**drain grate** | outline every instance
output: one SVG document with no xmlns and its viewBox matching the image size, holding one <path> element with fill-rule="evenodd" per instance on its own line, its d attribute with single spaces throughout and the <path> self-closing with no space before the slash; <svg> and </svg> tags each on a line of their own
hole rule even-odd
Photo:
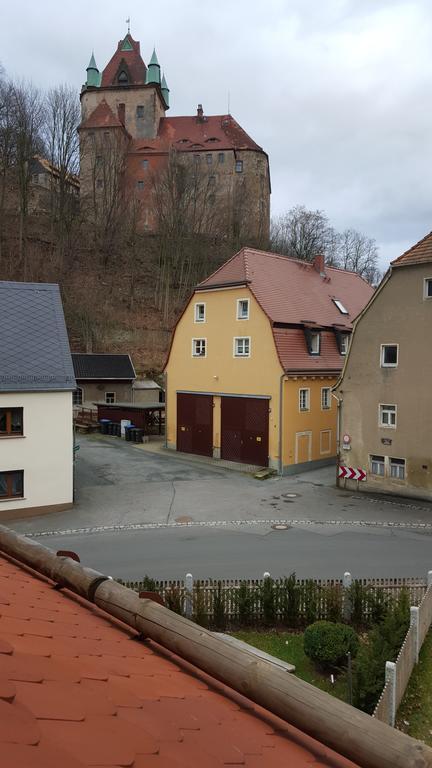
<svg viewBox="0 0 432 768">
<path fill-rule="evenodd" d="M 296 498 L 300 496 L 300 494 L 292 492 L 286 492 L 288 493 L 283 493 L 281 494 L 283 498 Z"/>
<path fill-rule="evenodd" d="M 282 523 L 276 523 L 276 524 L 271 525 L 272 529 L 279 531 L 283 530 L 287 530 L 291 529 L 292 526 Z"/>
</svg>

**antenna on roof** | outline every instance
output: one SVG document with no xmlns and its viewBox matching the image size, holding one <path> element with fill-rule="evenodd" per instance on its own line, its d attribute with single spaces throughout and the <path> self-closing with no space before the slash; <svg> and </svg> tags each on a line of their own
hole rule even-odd
<svg viewBox="0 0 432 768">
<path fill-rule="evenodd" d="M 125 21 L 125 22 L 128 26 L 128 34 L 130 34 L 130 15 Z"/>
</svg>

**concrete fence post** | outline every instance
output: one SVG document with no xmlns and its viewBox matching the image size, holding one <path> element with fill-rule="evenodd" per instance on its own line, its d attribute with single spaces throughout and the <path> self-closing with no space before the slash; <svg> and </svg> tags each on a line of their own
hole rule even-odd
<svg viewBox="0 0 432 768">
<path fill-rule="evenodd" d="M 395 724 L 396 714 L 396 665 L 394 662 L 386 661 L 385 674 L 386 683 L 388 683 L 390 688 L 389 697 L 388 724 L 393 728 Z"/>
<path fill-rule="evenodd" d="M 352 584 L 352 578 L 351 573 L 347 571 L 343 576 L 343 617 L 345 621 L 350 621 L 352 613 L 352 603 L 350 595 L 348 591 Z"/>
<path fill-rule="evenodd" d="M 194 582 L 192 573 L 187 573 L 185 579 L 185 588 L 186 590 L 184 604 L 184 608 L 185 616 L 190 619 L 193 615 L 193 590 Z"/>
<path fill-rule="evenodd" d="M 270 578 L 270 572 L 266 571 L 263 574 L 263 579 L 265 580 L 266 578 Z"/>
<path fill-rule="evenodd" d="M 410 609 L 410 622 L 414 629 L 414 661 L 417 665 L 419 660 L 420 644 L 420 627 L 419 620 L 420 616 L 419 611 L 419 607 L 411 606 Z"/>
</svg>

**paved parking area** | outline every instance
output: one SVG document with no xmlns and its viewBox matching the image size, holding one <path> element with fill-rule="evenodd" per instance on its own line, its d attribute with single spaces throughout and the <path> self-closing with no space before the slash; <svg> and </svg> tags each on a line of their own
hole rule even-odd
<svg viewBox="0 0 432 768">
<path fill-rule="evenodd" d="M 174 527 L 188 522 L 192 526 L 233 527 L 271 525 L 273 521 L 282 520 L 299 528 L 325 525 L 355 527 L 365 524 L 372 526 L 432 527 L 432 504 L 406 500 L 374 498 L 367 495 L 338 490 L 334 487 L 335 467 L 329 467 L 294 476 L 260 481 L 245 473 L 232 471 L 212 463 L 189 461 L 168 452 L 151 452 L 109 436 L 91 435 L 79 437 L 80 448 L 76 462 L 76 506 L 69 511 L 8 523 L 20 532 L 34 532 L 74 530 L 129 530 L 159 527 Z"/>
</svg>

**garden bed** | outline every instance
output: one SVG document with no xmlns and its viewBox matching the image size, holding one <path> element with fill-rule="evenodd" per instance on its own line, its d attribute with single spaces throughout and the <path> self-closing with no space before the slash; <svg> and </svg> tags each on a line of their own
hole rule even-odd
<svg viewBox="0 0 432 768">
<path fill-rule="evenodd" d="M 430 631 L 425 640 L 420 653 L 418 665 L 414 669 L 397 715 L 396 727 L 413 737 L 423 741 L 431 747 L 432 745 L 432 634 Z"/>
</svg>

